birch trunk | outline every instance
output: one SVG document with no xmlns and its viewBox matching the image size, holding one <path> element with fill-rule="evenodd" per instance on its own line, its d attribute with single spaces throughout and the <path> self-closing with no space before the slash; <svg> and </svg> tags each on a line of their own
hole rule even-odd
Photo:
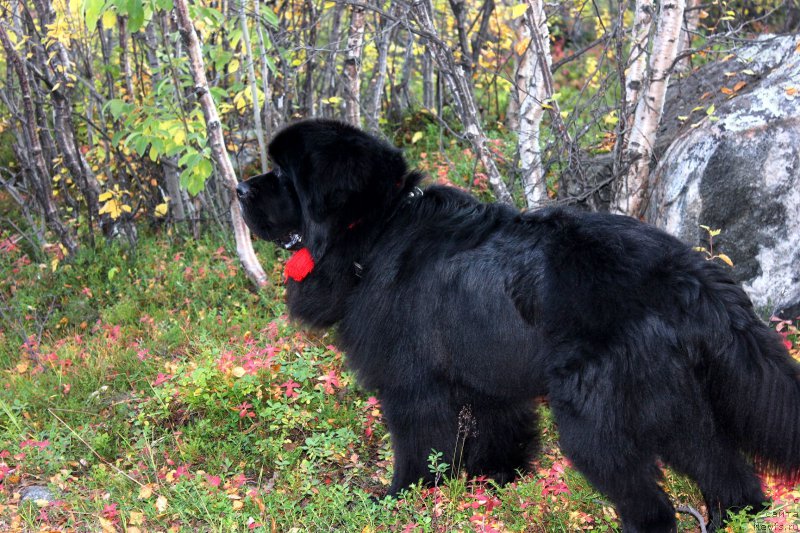
<svg viewBox="0 0 800 533">
<path fill-rule="evenodd" d="M 314 78 L 316 62 L 316 53 L 310 53 L 307 57 L 304 65 L 305 75 L 303 88 L 301 97 L 299 99 L 302 103 L 303 111 L 304 115 L 311 117 L 316 116 L 316 105 L 314 85 Z M 318 15 L 316 7 L 313 0 L 305 0 L 305 5 L 304 14 L 307 18 L 305 25 L 308 29 L 308 34 L 305 43 L 308 50 L 316 50 L 318 34 L 317 30 L 318 22 Z"/>
<path fill-rule="evenodd" d="M 209 86 L 206 78 L 199 40 L 189 15 L 186 0 L 174 0 L 174 11 L 181 36 L 189 56 L 189 63 L 195 86 L 195 92 L 203 112 L 207 128 L 208 140 L 212 155 L 223 183 L 229 190 L 231 220 L 233 227 L 238 256 L 247 276 L 258 286 L 265 286 L 268 282 L 267 277 L 257 258 L 253 249 L 249 231 L 243 220 L 235 191 L 237 180 L 225 145 L 219 116 L 209 90 Z"/>
<path fill-rule="evenodd" d="M 687 0 L 685 12 L 683 29 L 681 33 L 681 40 L 678 50 L 678 54 L 691 48 L 692 44 L 692 38 L 698 27 L 700 18 L 700 0 Z M 676 71 L 687 72 L 691 69 L 691 56 L 686 56 L 678 61 L 676 67 Z"/>
<path fill-rule="evenodd" d="M 0 21 L 0 41 L 5 51 L 8 64 L 12 65 L 19 79 L 25 122 L 21 125 L 25 134 L 27 146 L 30 152 L 32 163 L 31 185 L 34 189 L 36 198 L 43 212 L 46 223 L 56 234 L 70 256 L 77 251 L 79 246 L 73 231 L 61 221 L 56 206 L 51 186 L 52 178 L 49 174 L 36 128 L 37 123 L 32 99 L 31 88 L 26 70 L 22 60 L 10 41 L 4 23 Z"/>
<path fill-rule="evenodd" d="M 365 9 L 359 6 L 353 6 L 343 73 L 345 80 L 345 121 L 356 127 L 360 127 L 361 120 L 360 115 L 360 81 L 361 59 L 364 35 Z"/>
<path fill-rule="evenodd" d="M 120 16 L 118 19 L 119 41 L 120 49 L 120 59 L 127 96 L 126 101 L 131 102 L 135 102 L 135 97 L 132 79 L 132 70 L 130 60 L 130 55 L 128 51 L 128 33 L 127 16 Z"/>
<path fill-rule="evenodd" d="M 611 206 L 611 211 L 639 218 L 646 206 L 649 184 L 649 168 L 652 151 L 661 117 L 670 73 L 670 68 L 676 57 L 681 35 L 681 30 L 685 5 L 685 0 L 670 0 L 670 3 L 662 3 L 652 49 L 648 62 L 649 70 L 648 82 L 637 104 L 628 144 L 627 159 L 631 164 L 616 193 Z"/>
<path fill-rule="evenodd" d="M 632 114 L 635 109 L 643 83 L 647 61 L 647 51 L 655 6 L 653 0 L 636 0 L 629 64 L 625 82 L 626 88 L 625 97 L 627 113 Z"/>
<path fill-rule="evenodd" d="M 549 34 L 542 0 L 528 0 L 529 8 L 527 23 L 521 30 L 523 36 L 531 40 L 522 60 L 517 78 L 517 88 L 520 102 L 518 147 L 521 169 L 521 180 L 526 201 L 528 207 L 533 208 L 546 202 L 548 198 L 544 173 L 541 159 L 540 136 L 540 126 L 545 113 L 545 102 L 553 95 L 549 93 L 546 78 L 552 63 L 549 44 Z M 544 57 L 538 58 L 537 48 L 533 43 L 534 37 L 543 44 Z"/>
<path fill-rule="evenodd" d="M 73 116 L 71 71 L 73 67 L 66 48 L 61 42 L 55 39 L 45 39 L 46 46 L 56 83 L 49 93 L 53 102 L 55 139 L 64 162 L 73 179 L 79 186 L 86 202 L 90 229 L 93 232 L 93 220 L 98 220 L 104 232 L 112 225 L 110 219 L 99 215 L 99 199 L 101 187 L 93 171 L 81 152 L 77 142 L 77 133 L 72 117 Z M 46 27 L 55 21 L 55 13 L 49 1 L 38 0 L 36 4 L 39 12 L 43 34 L 47 33 Z M 133 237 L 136 233 L 130 221 L 125 221 L 125 234 Z"/>
<path fill-rule="evenodd" d="M 378 132 L 382 98 L 385 88 L 389 49 L 396 24 L 391 23 L 386 17 L 380 17 L 380 29 L 376 34 L 376 44 L 378 51 L 378 57 L 375 68 L 375 74 L 373 78 L 373 85 L 371 89 L 367 120 L 369 128 L 373 131 Z M 393 1 L 389 8 L 389 14 L 393 16 L 397 12 L 395 3 Z"/>
<path fill-rule="evenodd" d="M 257 26 L 257 32 L 261 54 L 262 89 L 264 94 L 264 103 L 261 111 L 261 115 L 265 129 L 265 137 L 270 140 L 273 125 L 272 108 L 272 94 L 270 82 L 270 74 L 269 65 L 267 59 L 267 49 L 260 16 L 260 0 L 254 1 L 254 9 L 255 19 L 258 21 Z"/>
<path fill-rule="evenodd" d="M 438 35 L 433 21 L 432 8 L 429 0 L 415 0 L 411 5 L 411 11 L 420 27 L 431 36 L 427 41 L 427 51 L 437 63 L 441 73 L 453 97 L 458 117 L 464 125 L 464 133 L 485 169 L 490 186 L 499 200 L 506 203 L 513 204 L 513 199 L 493 159 L 487 144 L 487 139 L 480 123 L 480 117 L 470 83 L 467 79 L 467 73 L 462 66 L 457 65 L 451 50 L 447 44 L 436 37 Z"/>
<path fill-rule="evenodd" d="M 329 51 L 326 58 L 321 83 L 321 98 L 324 100 L 337 95 L 338 80 L 337 71 L 337 56 L 340 52 L 340 47 L 342 17 L 344 10 L 344 4 L 337 2 L 333 8 L 332 19 L 329 42 Z M 337 115 L 335 106 L 331 105 L 321 106 L 322 115 L 326 118 L 333 118 Z"/>
<path fill-rule="evenodd" d="M 186 210 L 180 188 L 177 159 L 176 155 L 170 157 L 162 153 L 159 158 L 163 177 L 169 197 L 169 206 L 175 221 L 182 223 L 186 220 Z M 156 52 L 158 46 L 157 37 L 155 33 L 155 26 L 158 22 L 154 20 L 145 27 L 145 54 L 151 71 L 152 89 L 154 93 L 163 80 L 161 63 Z"/>
<path fill-rule="evenodd" d="M 259 150 L 260 160 L 262 173 L 267 173 L 267 150 L 260 115 L 260 111 L 258 101 L 258 95 L 257 82 L 247 20 L 246 15 L 245 4 L 246 0 L 239 0 L 239 14 L 242 31 L 242 38 L 245 49 L 245 55 L 244 60 L 247 65 L 248 76 L 248 80 L 253 101 L 253 107 L 254 123 Z M 257 2 L 261 0 L 254 0 Z"/>
</svg>

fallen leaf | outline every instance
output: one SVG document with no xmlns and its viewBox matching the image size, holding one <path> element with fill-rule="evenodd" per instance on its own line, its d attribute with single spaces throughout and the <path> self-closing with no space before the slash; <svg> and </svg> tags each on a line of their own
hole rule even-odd
<svg viewBox="0 0 800 533">
<path fill-rule="evenodd" d="M 135 511 L 131 511 L 129 515 L 129 523 L 133 525 L 142 525 L 144 521 L 144 514 L 140 512 Z M 132 528 L 128 528 L 128 532 L 130 532 Z"/>
<path fill-rule="evenodd" d="M 156 505 L 156 509 L 157 509 L 159 513 L 164 513 L 166 510 L 168 506 L 168 502 L 167 498 L 162 495 L 157 498 Z"/>
</svg>

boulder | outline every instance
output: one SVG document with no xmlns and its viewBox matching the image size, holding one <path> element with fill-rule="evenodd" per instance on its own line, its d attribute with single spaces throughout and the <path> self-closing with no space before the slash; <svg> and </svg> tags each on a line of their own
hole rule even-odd
<svg viewBox="0 0 800 533">
<path fill-rule="evenodd" d="M 663 129 L 673 128 L 677 133 L 651 174 L 652 194 L 646 215 L 647 220 L 687 242 L 708 247 L 708 233 L 701 225 L 722 231 L 713 239 L 714 251 L 726 254 L 734 263 L 732 274 L 742 284 L 759 310 L 791 318 L 800 316 L 800 35 L 762 38 L 739 48 L 726 61 L 709 66 L 699 74 L 705 84 L 715 91 L 709 99 L 715 108 L 707 113 L 710 102 L 695 102 L 703 111 L 686 110 L 688 104 L 665 110 Z M 718 72 L 718 78 L 710 77 L 709 72 Z"/>
</svg>

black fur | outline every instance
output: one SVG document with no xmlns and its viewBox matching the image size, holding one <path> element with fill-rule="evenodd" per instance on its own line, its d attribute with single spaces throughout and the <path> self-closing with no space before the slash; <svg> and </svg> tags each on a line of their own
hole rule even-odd
<svg viewBox="0 0 800 533">
<path fill-rule="evenodd" d="M 534 398 L 547 395 L 558 426 L 562 450 L 580 471 L 617 506 L 626 532 L 675 531 L 674 508 L 659 485 L 659 459 L 696 480 L 706 500 L 713 526 L 718 526 L 728 510 L 748 506 L 761 510 L 765 498 L 751 463 L 791 476 L 800 471 L 800 384 L 798 369 L 777 336 L 754 313 L 750 301 L 725 268 L 705 258 L 666 233 L 626 217 L 555 208 L 523 213 L 502 204 L 484 204 L 456 189 L 432 185 L 420 196 L 411 195 L 421 176 L 408 171 L 399 150 L 352 127 L 329 121 L 304 121 L 285 128 L 271 143 L 270 154 L 277 171 L 250 179 L 241 197 L 247 223 L 259 237 L 283 242 L 288 234 L 299 234 L 317 262 L 312 273 L 301 282 L 288 281 L 287 296 L 291 315 L 315 327 L 338 325 L 340 342 L 362 386 L 378 391 L 394 447 L 395 463 L 391 495 L 420 480 L 432 481 L 426 460 L 433 449 L 444 453 L 444 461 L 462 466 L 469 475 L 487 475 L 503 483 L 526 471 L 537 443 Z"/>
</svg>

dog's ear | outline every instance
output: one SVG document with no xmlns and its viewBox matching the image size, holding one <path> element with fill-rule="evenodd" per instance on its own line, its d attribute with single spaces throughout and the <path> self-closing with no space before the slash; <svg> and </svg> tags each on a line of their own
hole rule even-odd
<svg viewBox="0 0 800 533">
<path fill-rule="evenodd" d="M 270 156 L 291 177 L 300 200 L 304 221 L 303 237 L 315 258 L 321 257 L 334 239 L 346 237 L 346 230 L 354 225 L 368 224 L 385 215 L 402 186 L 407 167 L 400 150 L 351 126 L 333 121 L 311 120 L 294 124 L 281 131 L 270 144 Z"/>
</svg>

